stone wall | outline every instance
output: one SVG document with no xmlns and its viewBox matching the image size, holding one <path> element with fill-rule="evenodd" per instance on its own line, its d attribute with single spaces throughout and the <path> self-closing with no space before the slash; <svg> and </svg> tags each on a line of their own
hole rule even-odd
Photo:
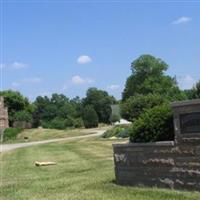
<svg viewBox="0 0 200 200">
<path fill-rule="evenodd" d="M 200 138 L 190 138 L 189 140 L 181 142 L 177 144 L 172 141 L 170 142 L 162 142 L 142 144 L 113 144 L 114 152 L 115 172 L 116 176 L 116 180 L 117 184 L 123 185 L 142 186 L 153 186 L 166 188 L 181 189 L 196 190 L 200 190 Z"/>
<path fill-rule="evenodd" d="M 32 127 L 32 123 L 24 121 L 17 121 L 13 122 L 13 123 L 12 127 L 15 128 L 31 129 Z"/>
<path fill-rule="evenodd" d="M 113 145 L 114 153 L 115 171 L 117 183 L 122 185 L 145 186 L 153 186 L 178 189 L 196 190 L 200 191 L 200 98 L 195 100 L 176 102 L 172 103 L 172 106 L 174 114 L 174 119 L 175 141 L 151 143 L 140 144 L 142 143 L 116 144 Z"/>
<path fill-rule="evenodd" d="M 4 105 L 4 99 L 1 95 L 0 97 L 0 129 L 2 129 L 2 130 L 9 127 L 8 114 L 8 110 Z"/>
</svg>

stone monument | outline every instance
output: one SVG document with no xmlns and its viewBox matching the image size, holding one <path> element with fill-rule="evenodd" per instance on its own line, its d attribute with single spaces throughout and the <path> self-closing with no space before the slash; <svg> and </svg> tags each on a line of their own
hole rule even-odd
<svg viewBox="0 0 200 200">
<path fill-rule="evenodd" d="M 116 181 L 116 183 L 121 185 L 144 186 L 162 187 L 166 188 L 194 190 L 200 191 L 200 99 L 196 100 L 176 102 L 172 103 L 172 107 L 174 115 L 174 122 L 175 140 L 173 141 L 146 143 L 113 144 Z"/>
<path fill-rule="evenodd" d="M 2 133 L 2 129 L 3 130 L 9 127 L 8 114 L 8 110 L 4 105 L 4 97 L 2 96 L 0 96 L 0 129 Z"/>
<path fill-rule="evenodd" d="M 196 140 L 197 142 L 197 139 L 200 143 L 200 99 L 196 99 L 196 100 L 185 101 L 177 102 L 172 103 L 172 105 L 174 116 L 174 121 L 175 139 L 176 143 L 189 142 Z"/>
</svg>

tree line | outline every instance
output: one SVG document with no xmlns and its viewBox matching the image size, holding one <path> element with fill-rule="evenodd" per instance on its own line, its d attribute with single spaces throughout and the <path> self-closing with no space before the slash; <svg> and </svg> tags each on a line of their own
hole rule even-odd
<svg viewBox="0 0 200 200">
<path fill-rule="evenodd" d="M 10 126 L 16 126 L 16 123 L 25 122 L 31 124 L 32 127 L 38 127 L 64 129 L 68 127 L 76 127 L 76 128 L 85 126 L 86 128 L 97 127 L 99 123 L 104 123 L 108 124 L 112 121 L 119 120 L 120 116 L 111 116 L 111 105 L 118 104 L 120 105 L 121 116 L 126 119 L 133 122 L 140 132 L 144 125 L 144 120 L 148 121 L 146 116 L 140 116 L 146 112 L 150 115 L 154 115 L 154 112 L 165 113 L 169 116 L 170 109 L 166 109 L 172 101 L 200 98 L 200 80 L 191 90 L 182 90 L 179 88 L 175 77 L 172 77 L 166 74 L 168 67 L 167 63 L 162 60 L 151 55 L 142 55 L 131 63 L 131 75 L 127 78 L 124 89 L 122 93 L 122 98 L 119 102 L 107 92 L 96 88 L 88 88 L 85 98 L 76 97 L 72 99 L 70 99 L 63 94 L 52 94 L 51 97 L 45 96 L 38 96 L 34 102 L 32 103 L 19 92 L 9 90 L 0 92 L 5 98 L 5 102 L 8 108 L 9 114 L 9 122 Z M 138 133 L 134 128 L 133 132 L 137 135 Z M 141 122 L 141 117 L 144 117 L 143 122 Z M 164 131 L 167 132 L 168 128 Z M 151 111 L 153 108 L 155 111 Z"/>
<path fill-rule="evenodd" d="M 111 109 L 111 105 L 116 103 L 116 99 L 105 91 L 94 88 L 89 88 L 86 93 L 86 97 L 82 99 L 78 97 L 71 99 L 62 94 L 54 94 L 50 97 L 46 96 L 38 96 L 34 102 L 32 103 L 18 91 L 7 90 L 7 91 L 0 92 L 0 95 L 4 96 L 5 100 L 5 103 L 8 108 L 9 118 L 9 123 L 11 127 L 19 126 L 23 126 L 25 122 L 32 127 L 37 127 L 41 126 L 45 128 L 49 128 L 64 129 L 68 127 L 75 127 L 77 128 L 85 126 L 86 128 L 97 127 L 99 123 L 110 123 Z"/>
</svg>

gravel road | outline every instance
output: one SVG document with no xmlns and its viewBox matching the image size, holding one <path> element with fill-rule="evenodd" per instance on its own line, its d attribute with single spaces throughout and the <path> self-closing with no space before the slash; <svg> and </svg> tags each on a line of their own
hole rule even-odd
<svg viewBox="0 0 200 200">
<path fill-rule="evenodd" d="M 100 130 L 96 131 L 96 132 L 97 133 L 80 136 L 77 136 L 65 138 L 53 139 L 46 140 L 40 141 L 30 142 L 24 143 L 8 144 L 0 144 L 0 153 L 3 152 L 5 152 L 19 148 L 25 147 L 38 145 L 43 144 L 45 144 L 53 142 L 65 141 L 69 141 L 77 139 L 87 138 L 100 136 L 106 131 L 104 130 Z"/>
</svg>

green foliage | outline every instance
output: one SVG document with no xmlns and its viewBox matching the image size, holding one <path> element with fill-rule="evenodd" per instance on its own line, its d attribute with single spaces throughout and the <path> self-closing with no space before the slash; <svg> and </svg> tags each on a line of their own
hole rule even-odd
<svg viewBox="0 0 200 200">
<path fill-rule="evenodd" d="M 21 128 L 8 128 L 6 129 L 5 130 L 3 136 L 3 140 L 6 141 L 13 139 L 15 139 L 19 133 L 21 133 L 23 129 Z"/>
<path fill-rule="evenodd" d="M 113 128 L 108 130 L 104 133 L 102 137 L 105 138 L 109 138 L 113 137 L 120 138 L 128 138 L 129 136 L 129 131 L 127 127 L 119 126 L 117 126 Z"/>
<path fill-rule="evenodd" d="M 66 128 L 69 127 L 73 127 L 74 119 L 70 116 L 66 118 L 65 122 Z"/>
<path fill-rule="evenodd" d="M 26 112 L 26 114 L 30 116 L 34 111 L 34 106 L 31 104 L 29 102 L 27 98 L 22 96 L 19 92 L 10 90 L 8 90 L 0 92 L 0 96 L 4 96 L 5 100 L 5 105 L 8 107 L 9 121 L 10 126 L 12 126 L 13 122 L 14 122 L 16 117 L 18 118 L 21 112 Z M 17 113 L 19 114 L 16 114 Z"/>
<path fill-rule="evenodd" d="M 76 128 L 80 128 L 84 126 L 84 124 L 82 118 L 77 118 L 73 120 L 73 126 Z"/>
<path fill-rule="evenodd" d="M 144 111 L 155 106 L 163 104 L 165 102 L 167 102 L 167 100 L 159 95 L 155 94 L 150 94 L 146 95 L 136 95 L 129 98 L 123 102 L 121 104 L 121 113 L 122 117 L 130 121 L 133 121 L 139 117 Z"/>
<path fill-rule="evenodd" d="M 114 98 L 114 97 L 107 95 L 109 94 L 105 91 L 99 90 L 95 88 L 89 88 L 87 92 L 86 97 L 84 100 L 84 106 L 89 105 L 93 106 L 93 107 L 96 112 L 98 116 L 99 122 L 102 123 L 109 123 L 110 121 L 111 109 L 111 105 L 115 103 L 116 101 Z"/>
<path fill-rule="evenodd" d="M 168 65 L 165 62 L 158 58 L 156 58 L 150 55 L 142 55 L 131 64 L 132 74 L 127 80 L 126 83 L 125 88 L 123 92 L 123 101 L 127 99 L 132 96 L 139 94 L 146 95 L 150 93 L 154 93 L 162 95 L 163 97 L 167 97 L 171 99 L 172 100 L 180 100 L 186 98 L 184 94 L 180 90 L 177 85 L 176 79 L 166 75 L 163 73 L 168 69 Z"/>
<path fill-rule="evenodd" d="M 163 105 L 152 108 L 143 113 L 132 125 L 130 129 L 130 141 L 133 142 L 151 142 L 160 141 L 173 140 L 174 138 L 173 120 L 172 111 L 169 105 L 167 104 L 163 104 Z"/>
<path fill-rule="evenodd" d="M 49 129 L 50 128 L 54 129 L 58 129 L 62 130 L 66 128 L 66 120 L 58 117 L 55 118 L 51 121 Z"/>
<path fill-rule="evenodd" d="M 25 110 L 21 111 L 19 111 L 14 114 L 13 116 L 13 120 L 16 121 L 28 122 L 32 122 L 32 114 L 28 112 Z"/>
<path fill-rule="evenodd" d="M 42 125 L 43 127 L 50 128 L 54 128 L 63 129 L 67 127 L 72 127 L 74 122 L 73 120 L 80 117 L 82 113 L 82 105 L 81 100 L 77 97 L 74 99 L 70 100 L 65 96 L 62 94 L 52 94 L 51 98 L 47 97 L 48 96 L 42 97 L 40 96 L 36 98 L 36 100 L 34 104 L 36 108 L 34 114 L 34 126 L 36 127 Z"/>
<path fill-rule="evenodd" d="M 46 129 L 50 128 L 51 124 L 51 122 L 49 121 L 41 120 L 40 125 L 41 127 Z"/>
<path fill-rule="evenodd" d="M 98 127 L 98 116 L 96 112 L 92 106 L 87 105 L 84 109 L 83 114 L 83 119 L 85 128 L 89 128 Z"/>
<path fill-rule="evenodd" d="M 195 86 L 191 89 L 190 90 L 186 90 L 184 91 L 188 99 L 196 99 L 200 98 L 200 81 L 198 81 Z"/>
</svg>

